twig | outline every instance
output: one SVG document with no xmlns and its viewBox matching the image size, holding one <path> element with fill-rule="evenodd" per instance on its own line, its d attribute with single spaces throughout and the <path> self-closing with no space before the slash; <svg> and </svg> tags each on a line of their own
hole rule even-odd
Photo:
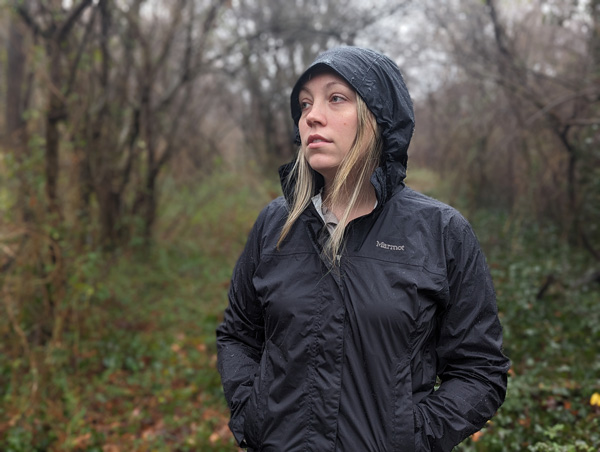
<svg viewBox="0 0 600 452">
<path fill-rule="evenodd" d="M 550 273 L 552 274 L 547 275 L 547 276 L 544 282 L 538 292 L 536 296 L 536 300 L 541 300 L 544 296 L 548 290 L 554 283 L 558 281 L 554 274 Z"/>
</svg>

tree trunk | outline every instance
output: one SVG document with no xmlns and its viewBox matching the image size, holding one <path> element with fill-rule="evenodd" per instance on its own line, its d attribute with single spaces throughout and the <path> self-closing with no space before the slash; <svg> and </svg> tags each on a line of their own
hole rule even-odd
<svg viewBox="0 0 600 452">
<path fill-rule="evenodd" d="M 26 56 L 24 50 L 24 43 L 25 35 L 22 23 L 15 21 L 10 21 L 7 49 L 7 87 L 5 111 L 6 123 L 6 142 L 8 150 L 13 152 L 16 161 L 22 163 L 28 154 L 26 131 L 26 123 L 23 116 L 27 103 L 27 99 L 24 81 L 28 80 L 25 74 L 26 66 Z M 19 188 L 17 192 L 17 207 L 20 211 L 18 215 L 21 221 L 26 222 L 31 218 L 27 200 L 30 191 L 23 173 L 19 172 L 17 176 L 19 183 Z"/>
<path fill-rule="evenodd" d="M 592 20 L 590 39 L 590 54 L 593 67 L 593 75 L 595 76 L 596 80 L 600 78 L 600 0 L 591 0 L 589 6 L 590 16 Z"/>
<path fill-rule="evenodd" d="M 9 145 L 20 142 L 20 135 L 23 131 L 25 124 L 23 118 L 23 80 L 25 80 L 25 55 L 23 47 L 24 34 L 21 23 L 14 21 L 10 21 L 9 34 L 7 48 L 7 86 L 5 112 L 6 116 L 6 134 Z"/>
<path fill-rule="evenodd" d="M 46 193 L 49 206 L 49 211 L 54 214 L 59 212 L 58 189 L 60 136 L 59 128 L 59 123 L 66 118 L 66 110 L 61 91 L 61 81 L 62 77 L 60 63 L 60 44 L 52 40 L 47 43 L 46 48 L 50 66 L 50 72 L 49 76 L 50 80 L 48 104 L 46 115 L 46 144 L 45 161 L 46 183 Z"/>
</svg>

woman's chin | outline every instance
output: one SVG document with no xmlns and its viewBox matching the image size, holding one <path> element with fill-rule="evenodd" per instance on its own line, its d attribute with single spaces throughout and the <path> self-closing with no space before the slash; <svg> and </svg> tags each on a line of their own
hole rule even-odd
<svg viewBox="0 0 600 452">
<path fill-rule="evenodd" d="M 329 178 L 333 178 L 339 166 L 330 161 L 326 161 L 323 159 L 315 159 L 313 160 L 309 160 L 309 166 L 315 171 L 327 179 Z"/>
</svg>

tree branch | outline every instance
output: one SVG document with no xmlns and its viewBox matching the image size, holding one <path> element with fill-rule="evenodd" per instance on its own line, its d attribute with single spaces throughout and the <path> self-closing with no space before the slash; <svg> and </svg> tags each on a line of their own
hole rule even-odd
<svg viewBox="0 0 600 452">
<path fill-rule="evenodd" d="M 67 83 L 64 96 L 68 97 L 74 85 L 75 79 L 77 72 L 78 67 L 85 48 L 89 41 L 89 36 L 93 28 L 93 24 L 94 22 L 97 9 L 94 9 L 92 15 L 92 16 L 88 22 L 84 35 L 81 40 L 76 56 L 71 67 L 70 72 Z"/>
<path fill-rule="evenodd" d="M 72 8 L 69 14 L 62 24 L 58 28 L 55 35 L 57 42 L 60 42 L 64 40 L 80 16 L 87 7 L 91 4 L 93 0 L 82 0 L 77 6 Z"/>
<path fill-rule="evenodd" d="M 31 15 L 23 3 L 19 2 L 19 5 L 15 4 L 15 9 L 23 21 L 32 31 L 36 35 L 41 35 L 45 37 L 49 37 L 47 35 L 38 24 Z"/>
</svg>

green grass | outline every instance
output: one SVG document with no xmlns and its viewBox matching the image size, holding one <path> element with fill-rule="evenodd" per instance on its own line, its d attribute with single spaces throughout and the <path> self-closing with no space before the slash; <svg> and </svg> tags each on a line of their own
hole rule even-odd
<svg viewBox="0 0 600 452">
<path fill-rule="evenodd" d="M 0 450 L 16 452 L 43 451 L 198 451 L 233 452 L 237 449 L 227 427 L 228 415 L 216 367 L 215 327 L 222 317 L 231 270 L 259 209 L 279 193 L 273 182 L 256 182 L 258 178 L 220 174 L 192 187 L 169 180 L 164 182 L 156 244 L 150 251 L 130 250 L 108 259 L 93 251 L 70 261 L 70 298 L 76 324 L 70 324 L 62 343 L 52 349 L 33 349 L 40 365 L 37 382 L 26 359 L 2 353 L 8 342 L 0 344 Z M 485 429 L 456 449 L 464 451 L 597 451 L 600 443 L 600 408 L 590 405 L 591 395 L 600 391 L 600 291 L 597 283 L 575 284 L 592 265 L 583 251 L 567 247 L 555 231 L 530 224 L 516 224 L 496 213 L 476 212 L 470 218 L 487 254 L 498 294 L 498 303 L 505 333 L 505 349 L 513 363 L 506 402 Z M 427 172 L 416 172 L 410 183 L 436 197 L 436 186 Z M 0 334 L 9 339 L 13 334 L 5 321 L 0 319 Z M 541 298 L 536 296 L 551 274 L 555 278 Z M 37 383 L 36 398 L 30 397 Z"/>
</svg>

